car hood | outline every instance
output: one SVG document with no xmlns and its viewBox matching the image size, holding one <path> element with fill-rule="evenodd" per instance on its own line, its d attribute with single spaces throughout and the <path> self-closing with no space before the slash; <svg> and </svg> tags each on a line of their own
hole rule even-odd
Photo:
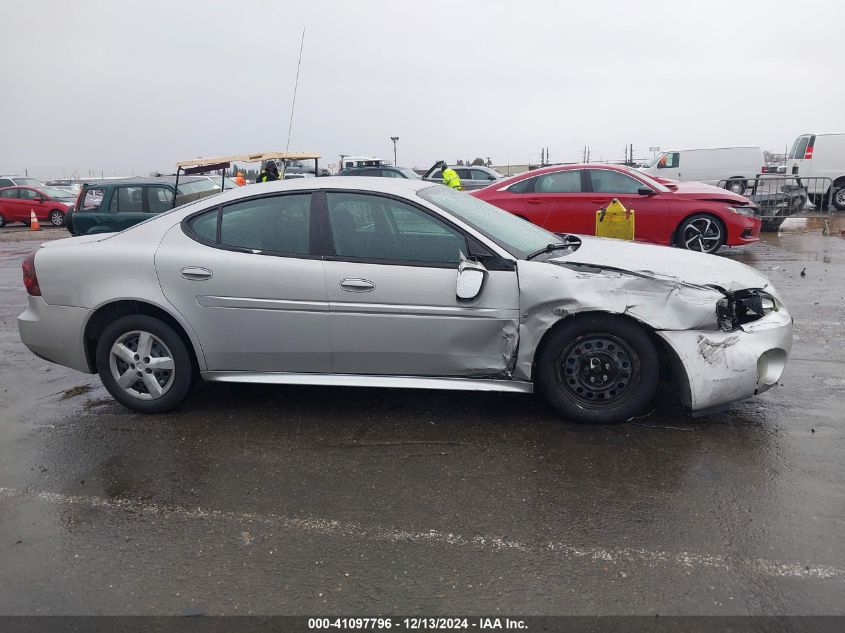
<svg viewBox="0 0 845 633">
<path fill-rule="evenodd" d="M 580 247 L 569 255 L 548 260 L 548 263 L 570 267 L 579 265 L 611 271 L 632 273 L 641 276 L 664 280 L 670 280 L 701 287 L 716 287 L 731 292 L 746 289 L 763 289 L 775 295 L 771 282 L 753 268 L 723 257 L 694 252 L 666 246 L 655 246 L 614 239 L 585 236 L 578 236 L 581 241 Z"/>
<path fill-rule="evenodd" d="M 691 181 L 674 181 L 663 179 L 662 181 L 672 189 L 672 193 L 677 196 L 699 200 L 717 201 L 742 206 L 749 205 L 749 200 L 745 197 L 740 195 L 713 185 Z"/>
</svg>

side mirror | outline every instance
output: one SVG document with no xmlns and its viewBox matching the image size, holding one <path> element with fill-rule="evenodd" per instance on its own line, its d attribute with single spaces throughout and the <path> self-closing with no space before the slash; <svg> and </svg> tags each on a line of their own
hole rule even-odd
<svg viewBox="0 0 845 633">
<path fill-rule="evenodd" d="M 458 270 L 456 288 L 456 297 L 460 300 L 472 300 L 478 296 L 483 286 L 487 274 L 487 270 L 481 263 L 474 261 L 465 259 L 462 253 Z"/>
<path fill-rule="evenodd" d="M 651 196 L 656 194 L 656 192 L 652 189 L 648 187 L 640 187 L 637 193 L 640 195 L 647 196 Z"/>
</svg>

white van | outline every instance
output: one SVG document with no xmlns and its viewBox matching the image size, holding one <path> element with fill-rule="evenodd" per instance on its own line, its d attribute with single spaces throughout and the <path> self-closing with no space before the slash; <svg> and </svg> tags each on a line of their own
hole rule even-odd
<svg viewBox="0 0 845 633">
<path fill-rule="evenodd" d="M 831 178 L 833 188 L 832 199 L 837 210 L 845 210 L 845 134 L 838 134 L 807 134 L 799 136 L 795 141 L 787 157 L 786 174 L 806 178 Z M 811 195 L 822 196 L 825 205 L 829 194 L 830 183 L 824 180 L 809 180 L 803 183 Z"/>
<path fill-rule="evenodd" d="M 746 181 L 753 180 L 756 175 L 762 172 L 762 168 L 765 164 L 761 147 L 728 147 L 724 148 L 676 150 L 662 152 L 643 165 L 640 170 L 652 176 L 684 181 L 697 181 L 718 186 L 720 181 L 726 181 L 728 190 L 741 194 L 751 185 Z"/>
</svg>

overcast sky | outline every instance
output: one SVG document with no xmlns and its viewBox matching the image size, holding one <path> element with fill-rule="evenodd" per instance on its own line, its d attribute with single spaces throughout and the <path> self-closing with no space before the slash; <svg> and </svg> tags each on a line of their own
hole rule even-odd
<svg viewBox="0 0 845 633">
<path fill-rule="evenodd" d="M 104 172 L 108 175 L 174 170 L 174 162 L 187 158 L 285 149 L 301 31 L 307 29 L 290 149 L 320 152 L 326 163 L 338 162 L 338 153 L 371 154 L 392 159 L 391 136 L 399 136 L 399 164 L 425 168 L 437 159 L 491 157 L 496 165 L 538 160 L 541 147 L 549 146 L 552 161 L 579 160 L 583 146 L 590 145 L 593 159 L 622 160 L 625 144 L 634 143 L 636 157 L 648 155 L 648 147 L 678 148 L 756 145 L 778 151 L 803 132 L 845 132 L 844 46 L 845 3 L 835 0 L 629 1 L 371 1 L 180 1 L 3 0 L 0 9 L 0 50 L 3 70 L 0 109 L 0 173 L 28 173 L 45 178 Z"/>
</svg>

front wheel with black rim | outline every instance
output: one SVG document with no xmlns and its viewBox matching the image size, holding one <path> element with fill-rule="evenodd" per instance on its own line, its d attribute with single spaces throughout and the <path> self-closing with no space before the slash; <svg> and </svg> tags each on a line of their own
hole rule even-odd
<svg viewBox="0 0 845 633">
<path fill-rule="evenodd" d="M 65 213 L 60 210 L 52 210 L 49 215 L 49 220 L 53 226 L 63 226 L 65 222 Z"/>
<path fill-rule="evenodd" d="M 554 331 L 544 344 L 536 364 L 536 382 L 539 391 L 564 418 L 583 423 L 616 423 L 625 421 L 640 413 L 653 398 L 657 388 L 659 375 L 657 353 L 650 339 L 641 327 L 623 318 L 604 314 L 575 317 Z"/>
<path fill-rule="evenodd" d="M 700 213 L 686 218 L 679 227 L 677 233 L 677 245 L 688 250 L 711 254 L 716 253 L 726 240 L 724 228 L 720 220 L 708 214 Z"/>
<path fill-rule="evenodd" d="M 161 413 L 173 409 L 185 398 L 191 387 L 194 371 L 188 349 L 183 341 L 173 328 L 158 319 L 144 315 L 127 315 L 116 320 L 107 327 L 98 341 L 96 353 L 97 366 L 100 378 L 112 397 L 126 407 L 144 413 Z"/>
</svg>

